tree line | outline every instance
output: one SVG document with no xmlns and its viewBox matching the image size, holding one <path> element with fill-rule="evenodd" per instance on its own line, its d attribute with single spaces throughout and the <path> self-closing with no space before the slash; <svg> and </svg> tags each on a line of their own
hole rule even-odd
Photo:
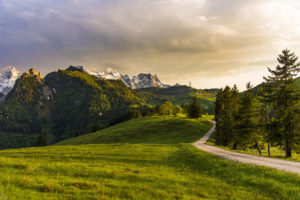
<svg viewBox="0 0 300 200">
<path fill-rule="evenodd" d="M 296 150 L 300 142 L 300 133 L 299 128 L 300 122 L 299 117 L 300 109 L 299 105 L 300 101 L 299 91 L 294 78 L 295 78 L 300 70 L 300 64 L 297 56 L 293 53 L 286 49 L 277 58 L 278 64 L 274 69 L 268 68 L 269 74 L 261 85 L 254 89 L 249 82 L 246 90 L 240 94 L 236 86 L 231 87 L 227 86 L 219 90 L 217 95 L 215 107 L 216 133 L 216 143 L 219 145 L 227 146 L 233 149 L 237 149 L 256 148 L 261 155 L 261 148 L 266 142 L 268 145 L 268 154 L 270 157 L 270 146 L 278 146 L 285 151 L 285 157 L 292 157 L 292 151 Z"/>
<path fill-rule="evenodd" d="M 205 112 L 204 108 L 202 107 L 197 98 L 198 97 L 193 97 L 191 101 L 188 103 L 180 105 L 182 106 L 174 105 L 168 101 L 162 104 L 154 106 L 153 114 L 166 115 L 172 115 L 176 116 L 180 113 L 185 114 L 187 117 L 192 118 L 201 118 L 202 116 Z"/>
</svg>

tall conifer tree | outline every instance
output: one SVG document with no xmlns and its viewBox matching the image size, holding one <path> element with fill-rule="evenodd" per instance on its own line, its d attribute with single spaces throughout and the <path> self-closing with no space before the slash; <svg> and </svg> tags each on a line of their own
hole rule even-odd
<svg viewBox="0 0 300 200">
<path fill-rule="evenodd" d="M 283 138 L 283 141 L 277 141 L 280 142 L 284 142 L 285 148 L 285 157 L 292 157 L 292 150 L 299 137 L 299 133 L 297 129 L 299 122 L 297 114 L 298 110 L 298 104 L 299 98 L 297 92 L 297 88 L 294 81 L 294 78 L 300 70 L 300 64 L 297 60 L 299 59 L 295 55 L 295 54 L 286 49 L 281 52 L 283 53 L 279 55 L 277 59 L 279 64 L 277 66 L 275 70 L 268 68 L 271 75 L 267 77 L 264 77 L 265 81 L 273 85 L 272 98 L 272 102 L 274 110 L 274 117 L 278 124 L 279 128 L 279 132 L 282 137 L 279 137 L 278 140 Z"/>
<path fill-rule="evenodd" d="M 258 129 L 258 109 L 256 97 L 253 95 L 251 90 L 252 88 L 250 81 L 247 85 L 247 89 L 246 91 L 242 93 L 240 100 L 240 106 L 236 120 L 236 129 L 235 134 L 236 132 L 234 139 L 235 139 L 234 144 L 239 146 L 243 148 L 245 148 L 249 145 L 255 146 L 260 154 L 261 154 L 261 150 L 260 150 L 258 142 L 261 137 L 260 137 Z M 234 148 L 236 148 L 235 145 Z"/>
</svg>

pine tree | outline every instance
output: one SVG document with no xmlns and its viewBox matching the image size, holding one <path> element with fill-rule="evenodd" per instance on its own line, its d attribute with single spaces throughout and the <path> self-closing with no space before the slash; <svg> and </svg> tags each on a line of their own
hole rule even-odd
<svg viewBox="0 0 300 200">
<path fill-rule="evenodd" d="M 199 102 L 198 101 L 197 97 L 194 97 L 191 101 L 189 105 L 188 112 L 188 116 L 191 118 L 201 118 L 202 116 L 203 109 L 202 108 Z"/>
<path fill-rule="evenodd" d="M 284 142 L 285 148 L 285 157 L 292 157 L 292 151 L 293 147 L 297 141 L 296 141 L 299 134 L 297 130 L 298 122 L 297 116 L 299 99 L 297 93 L 298 92 L 294 81 L 294 78 L 300 70 L 300 63 L 296 61 L 299 59 L 295 55 L 295 54 L 286 49 L 281 52 L 283 53 L 279 55 L 277 59 L 279 64 L 277 66 L 275 70 L 268 68 L 271 75 L 267 77 L 264 77 L 265 81 L 273 85 L 272 98 L 272 103 L 274 110 L 274 120 L 278 123 L 279 129 L 279 134 L 283 137 L 277 137 L 278 140 L 282 139 L 285 141 L 276 141 L 279 143 Z"/>
<path fill-rule="evenodd" d="M 240 100 L 240 105 L 238 113 L 236 120 L 236 128 L 234 140 L 234 147 L 232 148 L 236 149 L 236 145 L 237 145 L 245 149 L 248 145 L 255 146 L 261 155 L 261 151 L 259 147 L 259 142 L 260 136 L 258 133 L 258 115 L 257 102 L 256 98 L 252 93 L 251 89 L 252 89 L 250 82 L 247 85 L 247 89 L 246 91 L 242 93 Z"/>
<path fill-rule="evenodd" d="M 273 120 L 272 122 L 271 116 L 272 106 L 272 95 L 274 86 L 272 83 L 268 82 L 263 82 L 261 86 L 258 90 L 258 100 L 260 103 L 260 109 L 259 107 L 260 113 L 260 121 L 259 119 L 260 124 L 259 127 L 262 134 L 264 140 L 268 145 L 268 154 L 269 158 L 271 156 L 270 147 L 271 144 L 275 144 L 274 135 L 275 132 L 273 128 L 275 124 Z"/>
<path fill-rule="evenodd" d="M 235 85 L 232 89 L 228 86 L 226 86 L 225 89 L 220 89 L 218 92 L 216 101 L 215 112 L 215 119 L 217 123 L 216 126 L 216 142 L 221 145 L 228 146 L 233 142 L 234 135 L 235 119 L 237 114 L 239 102 L 239 93 L 236 86 Z"/>
<path fill-rule="evenodd" d="M 216 143 L 220 145 L 223 145 L 223 116 L 222 116 L 224 112 L 224 107 L 223 92 L 223 88 L 222 88 L 220 89 L 219 89 L 216 97 L 215 108 L 215 112 L 216 130 Z"/>
</svg>

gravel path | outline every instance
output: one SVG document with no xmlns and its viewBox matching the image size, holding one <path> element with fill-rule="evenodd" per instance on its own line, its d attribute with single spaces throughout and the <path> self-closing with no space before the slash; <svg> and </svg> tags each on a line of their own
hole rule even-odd
<svg viewBox="0 0 300 200">
<path fill-rule="evenodd" d="M 197 148 L 216 155 L 224 158 L 229 160 L 236 161 L 244 163 L 248 163 L 252 164 L 265 166 L 275 168 L 281 170 L 295 173 L 300 175 L 300 162 L 288 161 L 284 160 L 265 157 L 261 156 L 257 156 L 246 154 L 233 152 L 219 148 L 214 146 L 208 145 L 205 144 L 208 139 L 215 129 L 215 123 L 213 127 L 213 128 L 208 131 L 206 135 L 196 142 L 193 145 L 197 147 Z"/>
</svg>

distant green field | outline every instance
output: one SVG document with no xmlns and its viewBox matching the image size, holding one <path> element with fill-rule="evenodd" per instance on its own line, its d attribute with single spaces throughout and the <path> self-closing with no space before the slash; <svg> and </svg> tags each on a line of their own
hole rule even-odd
<svg viewBox="0 0 300 200">
<path fill-rule="evenodd" d="M 236 163 L 217 157 L 199 150 L 189 144 L 202 136 L 211 128 L 211 124 L 204 120 L 192 120 L 183 118 L 165 117 L 148 117 L 125 122 L 101 131 L 88 135 L 91 139 L 79 137 L 72 141 L 77 143 L 98 143 L 86 145 L 72 145 L 54 146 L 0 151 L 0 199 L 19 200 L 33 199 L 40 200 L 57 199 L 61 200 L 108 199 L 215 199 L 299 199 L 300 189 L 300 176 L 283 172 L 273 169 Z M 69 140 L 61 143 L 71 144 L 72 140 Z"/>
<path fill-rule="evenodd" d="M 164 103 L 165 101 L 169 101 L 173 103 L 175 105 L 181 105 L 187 103 L 189 103 L 193 97 L 197 97 L 201 105 L 206 109 L 208 109 L 214 107 L 214 103 L 216 99 L 216 93 L 217 89 L 207 90 L 201 90 L 185 86 L 171 86 L 173 87 L 163 88 L 149 88 L 139 89 L 135 91 L 138 96 L 139 96 L 143 99 L 148 103 L 153 105 L 158 104 Z"/>
</svg>

